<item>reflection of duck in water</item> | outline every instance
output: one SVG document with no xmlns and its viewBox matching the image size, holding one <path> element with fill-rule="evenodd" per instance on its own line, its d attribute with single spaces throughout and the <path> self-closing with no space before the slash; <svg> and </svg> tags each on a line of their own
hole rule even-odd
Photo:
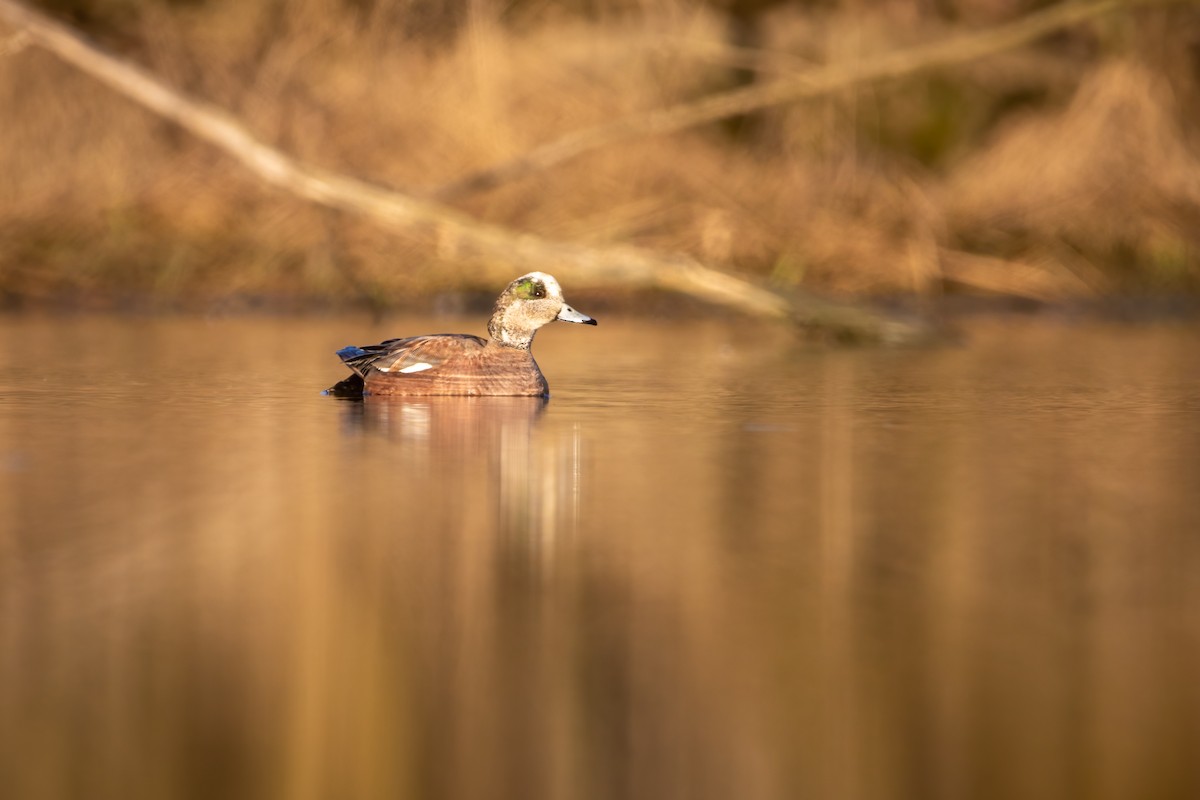
<svg viewBox="0 0 1200 800">
<path fill-rule="evenodd" d="M 387 449 L 387 457 L 407 470 L 406 491 L 421 499 L 421 511 L 407 514 L 407 525 L 416 517 L 426 525 L 443 525 L 452 530 L 464 528 L 471 513 L 481 514 L 474 522 L 490 519 L 523 561 L 532 548 L 546 547 L 558 534 L 577 529 L 580 491 L 580 433 L 576 426 L 545 425 L 548 398 L 532 396 L 463 396 L 419 397 L 369 396 L 341 403 L 344 432 L 355 439 L 382 440 L 399 446 Z M 461 487 L 447 495 L 446 487 Z"/>
<path fill-rule="evenodd" d="M 367 396 L 359 402 L 346 402 L 343 417 L 348 433 L 368 433 L 413 444 L 426 444 L 442 455 L 453 458 L 469 454 L 484 454 L 506 442 L 527 438 L 549 401 L 543 397 L 523 396 L 475 397 L 464 396 L 430 397 L 384 397 Z"/>
<path fill-rule="evenodd" d="M 367 347 L 348 346 L 336 353 L 355 374 L 332 387 L 328 392 L 340 396 L 377 395 L 469 395 L 548 396 L 549 387 L 531 354 L 531 343 L 538 328 L 554 320 L 595 325 L 596 321 L 565 304 L 559 283 L 549 274 L 534 272 L 513 280 L 498 298 L 488 328 L 490 339 L 464 334 L 442 334 L 390 340 Z"/>
</svg>

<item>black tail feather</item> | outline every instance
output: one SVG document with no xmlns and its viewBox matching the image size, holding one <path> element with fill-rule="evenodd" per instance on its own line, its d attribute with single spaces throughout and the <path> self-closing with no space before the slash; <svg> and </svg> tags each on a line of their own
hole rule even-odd
<svg viewBox="0 0 1200 800">
<path fill-rule="evenodd" d="M 361 375 L 354 373 L 336 384 L 325 391 L 324 394 L 331 396 L 345 398 L 359 398 L 363 397 L 364 389 L 364 380 Z"/>
</svg>

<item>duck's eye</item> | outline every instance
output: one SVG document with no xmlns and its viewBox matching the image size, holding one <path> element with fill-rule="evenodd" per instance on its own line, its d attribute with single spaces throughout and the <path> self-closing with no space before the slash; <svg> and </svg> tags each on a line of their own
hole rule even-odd
<svg viewBox="0 0 1200 800">
<path fill-rule="evenodd" d="M 531 294 L 534 299 L 543 299 L 546 295 L 545 287 L 539 283 L 533 286 Z"/>
</svg>

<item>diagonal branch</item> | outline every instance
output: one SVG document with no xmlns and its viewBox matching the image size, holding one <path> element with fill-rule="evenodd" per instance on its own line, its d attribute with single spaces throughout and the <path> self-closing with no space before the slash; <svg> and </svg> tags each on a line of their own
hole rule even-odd
<svg viewBox="0 0 1200 800">
<path fill-rule="evenodd" d="M 442 257 L 477 265 L 480 277 L 492 283 L 505 283 L 516 270 L 542 269 L 555 272 L 578 286 L 619 286 L 623 288 L 653 288 L 680 292 L 759 317 L 791 320 L 805 327 L 843 338 L 893 342 L 925 337 L 926 326 L 893 319 L 870 310 L 810 297 L 787 298 L 678 254 L 664 254 L 629 246 L 589 247 L 575 243 L 555 241 L 481 222 L 455 210 L 296 160 L 254 137 L 235 117 L 212 105 L 191 99 L 166 86 L 151 74 L 108 53 L 65 26 L 14 0 L 0 0 L 0 18 L 28 35 L 30 40 L 124 95 L 227 153 L 265 182 L 320 205 L 361 215 L 388 229 L 428 243 Z"/>
<path fill-rule="evenodd" d="M 700 100 L 626 117 L 605 125 L 577 131 L 537 147 L 509 161 L 461 177 L 430 192 L 429 196 L 444 201 L 492 188 L 579 157 L 585 153 L 631 139 L 671 133 L 737 115 L 827 94 L 858 84 L 898 78 L 977 59 L 1020 47 L 1058 30 L 1131 6 L 1130 0 L 1077 0 L 1056 5 L 1007 24 L 981 31 L 956 35 L 935 43 L 874 56 L 851 65 L 833 64 L 813 68 L 800 75 L 709 96 Z"/>
</svg>

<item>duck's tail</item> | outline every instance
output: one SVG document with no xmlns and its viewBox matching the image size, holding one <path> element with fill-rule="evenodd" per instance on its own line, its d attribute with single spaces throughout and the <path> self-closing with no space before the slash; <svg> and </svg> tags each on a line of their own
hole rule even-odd
<svg viewBox="0 0 1200 800">
<path fill-rule="evenodd" d="M 324 391 L 324 395 L 343 398 L 359 398 L 363 397 L 364 391 L 364 380 L 361 375 L 354 373 Z"/>
</svg>

